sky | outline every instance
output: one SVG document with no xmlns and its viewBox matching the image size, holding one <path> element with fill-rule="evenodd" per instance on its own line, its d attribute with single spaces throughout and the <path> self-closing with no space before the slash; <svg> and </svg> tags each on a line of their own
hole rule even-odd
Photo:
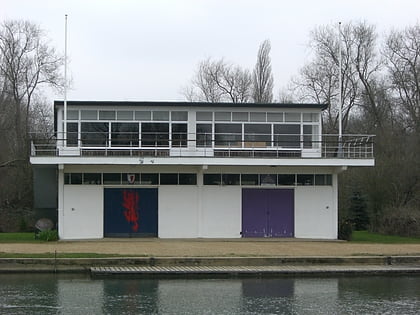
<svg viewBox="0 0 420 315">
<path fill-rule="evenodd" d="M 311 57 L 311 51 L 308 45 L 310 33 L 316 26 L 361 21 L 376 25 L 379 35 L 384 35 L 392 29 L 400 29 L 420 22 L 420 0 L 295 0 L 291 1 L 275 0 L 67 0 L 0 0 L 0 22 L 10 19 L 20 19 L 29 20 L 39 25 L 46 33 L 51 45 L 64 55 L 65 14 L 68 14 L 68 72 L 72 82 L 67 94 L 69 100 L 97 100 L 176 101 L 185 100 L 181 89 L 189 85 L 200 61 L 210 58 L 224 60 L 252 70 L 255 64 L 259 45 L 266 39 L 270 39 L 272 67 L 275 85 L 274 96 L 287 86 L 290 80 Z M 63 99 L 62 92 L 46 91 L 47 99 Z"/>
</svg>

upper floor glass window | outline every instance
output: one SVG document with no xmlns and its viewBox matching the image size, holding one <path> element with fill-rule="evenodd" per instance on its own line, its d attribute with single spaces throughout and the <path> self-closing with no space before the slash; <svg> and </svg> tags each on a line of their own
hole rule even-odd
<svg viewBox="0 0 420 315">
<path fill-rule="evenodd" d="M 197 124 L 196 127 L 196 136 L 197 146 L 200 147 L 211 147 L 212 145 L 212 124 Z"/>
<path fill-rule="evenodd" d="M 99 113 L 99 119 L 102 120 L 115 120 L 116 113 L 114 112 L 116 111 L 104 111 L 100 110 Z"/>
<path fill-rule="evenodd" d="M 67 119 L 70 120 L 78 120 L 79 118 L 79 111 L 77 110 L 68 110 L 67 113 Z"/>
<path fill-rule="evenodd" d="M 249 120 L 249 113 L 247 112 L 233 112 L 232 115 L 232 119 L 233 121 L 246 122 Z"/>
<path fill-rule="evenodd" d="M 141 140 L 142 146 L 148 146 L 157 147 L 162 146 L 166 147 L 169 146 L 169 123 L 142 123 L 141 136 Z"/>
<path fill-rule="evenodd" d="M 107 146 L 108 141 L 109 123 L 103 122 L 81 122 L 81 140 L 83 146 Z"/>
<path fill-rule="evenodd" d="M 145 121 L 150 121 L 151 119 L 151 112 L 149 111 L 135 111 L 135 118 L 136 120 Z"/>
<path fill-rule="evenodd" d="M 153 111 L 153 120 L 156 121 L 169 121 L 169 112 L 167 111 Z"/>
<path fill-rule="evenodd" d="M 67 123 L 67 145 L 70 146 L 77 146 L 78 144 L 78 123 Z"/>
<path fill-rule="evenodd" d="M 215 121 L 231 121 L 231 112 L 215 112 Z"/>
<path fill-rule="evenodd" d="M 97 111 L 95 110 L 81 110 L 81 120 L 96 120 L 98 119 L 97 115 Z"/>
<path fill-rule="evenodd" d="M 196 115 L 196 120 L 199 121 L 212 121 L 213 119 L 213 113 L 211 112 L 197 112 Z"/>
<path fill-rule="evenodd" d="M 172 138 L 172 146 L 177 147 L 186 147 L 187 145 L 187 124 L 177 123 L 173 123 L 171 127 L 172 127 L 172 134 L 171 132 Z"/>
<path fill-rule="evenodd" d="M 318 122 L 319 120 L 319 114 L 313 113 L 303 113 L 303 122 Z"/>
<path fill-rule="evenodd" d="M 285 113 L 285 121 L 288 122 L 299 122 L 301 121 L 300 116 L 301 118 L 301 114 L 299 113 Z"/>
<path fill-rule="evenodd" d="M 251 112 L 250 115 L 250 121 L 253 122 L 265 122 L 266 120 L 266 113 L 264 112 Z"/>
<path fill-rule="evenodd" d="M 187 121 L 188 119 L 188 112 L 186 111 L 175 111 L 171 112 L 171 120 L 174 121 Z"/>
<path fill-rule="evenodd" d="M 230 124 L 224 123 L 226 124 L 215 124 L 215 144 L 218 146 L 241 147 L 242 143 L 242 124 Z"/>
<path fill-rule="evenodd" d="M 113 122 L 111 125 L 111 142 L 112 146 L 127 146 L 131 147 L 138 146 L 139 142 L 139 123 L 121 123 Z"/>
<path fill-rule="evenodd" d="M 117 111 L 117 120 L 133 120 L 133 111 Z"/>
<path fill-rule="evenodd" d="M 274 127 L 274 145 L 278 147 L 291 148 L 300 148 L 300 125 L 296 124 L 275 124 Z"/>
<path fill-rule="evenodd" d="M 270 122 L 283 122 L 283 113 L 282 113 L 271 112 L 267 113 L 267 121 Z"/>
<path fill-rule="evenodd" d="M 260 147 L 271 146 L 271 124 L 244 124 L 244 136 L 245 146 L 254 147 Z"/>
</svg>

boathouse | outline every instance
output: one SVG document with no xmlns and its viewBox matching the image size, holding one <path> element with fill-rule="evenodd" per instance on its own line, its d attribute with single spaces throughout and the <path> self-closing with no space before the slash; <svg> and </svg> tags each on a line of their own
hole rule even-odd
<svg viewBox="0 0 420 315">
<path fill-rule="evenodd" d="M 35 207 L 53 210 L 56 217 L 60 239 L 98 239 L 106 237 L 213 238 L 272 237 L 336 239 L 338 226 L 338 174 L 350 167 L 374 166 L 373 137 L 368 135 L 343 135 L 340 142 L 338 135 L 322 134 L 322 113 L 327 104 L 254 104 L 174 102 L 84 101 L 54 101 L 55 136 L 52 140 L 45 137 L 33 137 L 30 160 L 34 169 Z"/>
</svg>

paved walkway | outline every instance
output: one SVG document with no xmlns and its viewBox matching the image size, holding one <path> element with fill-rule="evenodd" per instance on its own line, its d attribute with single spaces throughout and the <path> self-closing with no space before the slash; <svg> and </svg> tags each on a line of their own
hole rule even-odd
<svg viewBox="0 0 420 315">
<path fill-rule="evenodd" d="M 293 257 L 318 256 L 369 256 L 373 255 L 386 256 L 420 255 L 420 244 L 386 244 L 356 243 L 340 241 L 281 239 L 181 239 L 169 239 L 171 240 L 153 238 L 147 239 L 140 239 L 110 239 L 94 240 L 66 241 L 39 243 L 0 243 L 0 252 L 9 253 L 84 253 L 113 254 L 142 257 L 261 257 L 270 256 Z"/>
</svg>

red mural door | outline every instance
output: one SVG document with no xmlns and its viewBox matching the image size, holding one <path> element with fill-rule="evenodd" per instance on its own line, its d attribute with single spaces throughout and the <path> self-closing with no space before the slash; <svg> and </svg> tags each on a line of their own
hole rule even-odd
<svg viewBox="0 0 420 315">
<path fill-rule="evenodd" d="M 157 188 L 104 188 L 104 237 L 124 237 L 147 236 L 157 236 L 158 212 L 158 193 Z"/>
</svg>

